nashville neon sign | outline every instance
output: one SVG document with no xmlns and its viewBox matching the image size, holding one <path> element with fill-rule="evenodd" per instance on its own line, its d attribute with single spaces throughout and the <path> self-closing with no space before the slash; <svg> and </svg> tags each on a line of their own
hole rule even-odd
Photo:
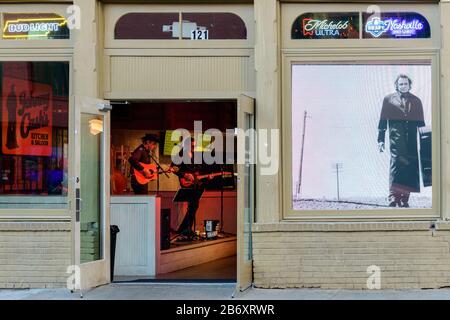
<svg viewBox="0 0 450 320">
<path fill-rule="evenodd" d="M 349 26 L 349 21 L 345 21 L 339 20 L 341 21 L 318 20 L 316 19 L 306 18 L 302 20 L 303 30 L 303 34 L 306 36 L 339 36 L 341 30 L 346 30 Z"/>
<path fill-rule="evenodd" d="M 416 19 L 410 21 L 398 19 L 391 18 L 382 20 L 378 17 L 374 17 L 367 22 L 365 28 L 365 32 L 366 32 L 377 38 L 383 34 L 388 33 L 396 37 L 412 37 L 416 35 L 418 31 L 424 30 L 424 23 Z"/>
</svg>

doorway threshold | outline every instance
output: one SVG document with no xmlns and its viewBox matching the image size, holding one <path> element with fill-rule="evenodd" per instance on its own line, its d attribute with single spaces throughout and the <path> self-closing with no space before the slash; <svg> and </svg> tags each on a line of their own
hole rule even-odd
<svg viewBox="0 0 450 320">
<path fill-rule="evenodd" d="M 228 279 L 137 279 L 133 280 L 122 280 L 114 281 L 113 284 L 119 284 L 123 285 L 130 284 L 184 284 L 188 285 L 203 284 L 201 285 L 210 284 L 215 284 L 213 285 L 222 284 L 236 284 L 236 280 Z"/>
<path fill-rule="evenodd" d="M 236 264 L 237 260 L 236 256 L 229 257 L 216 260 L 184 269 L 169 273 L 161 274 L 154 276 L 144 276 L 140 275 L 126 276 L 122 276 L 118 275 L 114 277 L 115 281 L 112 283 L 127 283 L 131 284 L 144 283 L 168 283 L 172 284 L 181 283 L 196 283 L 203 284 L 210 283 L 214 284 L 223 283 L 236 283 L 237 276 L 236 271 L 237 266 Z"/>
</svg>

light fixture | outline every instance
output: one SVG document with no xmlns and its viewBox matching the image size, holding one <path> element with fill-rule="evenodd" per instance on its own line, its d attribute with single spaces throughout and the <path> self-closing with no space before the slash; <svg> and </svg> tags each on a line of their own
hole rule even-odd
<svg viewBox="0 0 450 320">
<path fill-rule="evenodd" d="M 132 104 L 128 101 L 127 100 L 123 101 L 112 101 L 110 102 L 112 106 L 113 105 L 127 105 Z"/>
<path fill-rule="evenodd" d="M 89 121 L 89 126 L 90 132 L 92 135 L 96 135 L 102 132 L 103 132 L 103 121 L 99 119 L 93 119 Z"/>
</svg>

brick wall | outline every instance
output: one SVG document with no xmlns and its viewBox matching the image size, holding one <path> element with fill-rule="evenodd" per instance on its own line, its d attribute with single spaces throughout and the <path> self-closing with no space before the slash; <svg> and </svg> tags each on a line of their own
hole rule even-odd
<svg viewBox="0 0 450 320">
<path fill-rule="evenodd" d="M 0 288 L 47 288 L 66 287 L 66 282 L 68 275 L 66 272 L 67 268 L 71 263 L 71 244 L 70 223 L 37 223 L 9 222 L 7 223 L 0 223 Z"/>
<path fill-rule="evenodd" d="M 381 289 L 435 288 L 450 286 L 450 224 L 446 222 L 435 223 L 436 229 L 430 229 L 430 222 L 413 222 L 368 223 L 301 223 L 255 224 L 253 236 L 254 282 L 256 287 L 267 288 L 284 288 L 288 287 L 338 289 L 367 289 L 367 267 L 375 265 L 381 268 Z M 71 248 L 70 223 L 12 223 L 0 223 L 0 288 L 42 288 L 65 287 L 67 278 L 66 269 L 71 263 Z"/>
<path fill-rule="evenodd" d="M 405 223 L 395 223 L 285 223 L 268 225 L 254 224 L 253 244 L 254 264 L 254 282 L 256 287 L 267 288 L 285 288 L 290 287 L 336 289 L 367 289 L 367 279 L 371 276 L 367 272 L 368 266 L 375 265 L 381 268 L 381 289 L 434 288 L 450 286 L 450 231 L 449 224 L 444 222 L 436 224 L 436 229 L 430 228 L 431 222 Z"/>
</svg>

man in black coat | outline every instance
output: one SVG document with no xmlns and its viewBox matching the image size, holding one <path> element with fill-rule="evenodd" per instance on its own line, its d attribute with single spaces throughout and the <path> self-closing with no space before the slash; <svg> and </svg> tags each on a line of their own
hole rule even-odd
<svg viewBox="0 0 450 320">
<path fill-rule="evenodd" d="M 400 74 L 395 81 L 396 92 L 388 95 L 384 99 L 378 127 L 378 141 L 379 151 L 383 152 L 385 148 L 385 133 L 387 129 L 389 130 L 390 152 L 391 156 L 390 165 L 389 207 L 409 207 L 409 198 L 411 192 L 420 192 L 420 181 L 419 166 L 418 147 L 417 140 L 418 128 L 425 126 L 423 108 L 421 100 L 416 96 L 410 93 L 412 81 L 407 75 Z"/>
<path fill-rule="evenodd" d="M 169 171 L 174 173 L 181 179 L 187 174 L 191 174 L 195 176 L 197 174 L 203 174 L 205 168 L 202 160 L 201 163 L 195 163 L 196 157 L 203 160 L 203 156 L 195 151 L 196 147 L 196 142 L 194 138 L 188 138 L 183 141 L 181 153 L 180 154 L 183 160 L 182 163 L 177 165 L 173 163 L 170 166 Z M 200 200 L 204 190 L 204 185 L 202 184 L 195 183 L 191 186 L 186 188 L 191 190 L 191 197 L 187 200 L 188 204 L 186 212 L 182 222 L 176 232 L 183 237 L 178 240 L 196 240 L 196 235 L 193 229 L 195 223 L 197 211 L 199 207 Z"/>
</svg>

